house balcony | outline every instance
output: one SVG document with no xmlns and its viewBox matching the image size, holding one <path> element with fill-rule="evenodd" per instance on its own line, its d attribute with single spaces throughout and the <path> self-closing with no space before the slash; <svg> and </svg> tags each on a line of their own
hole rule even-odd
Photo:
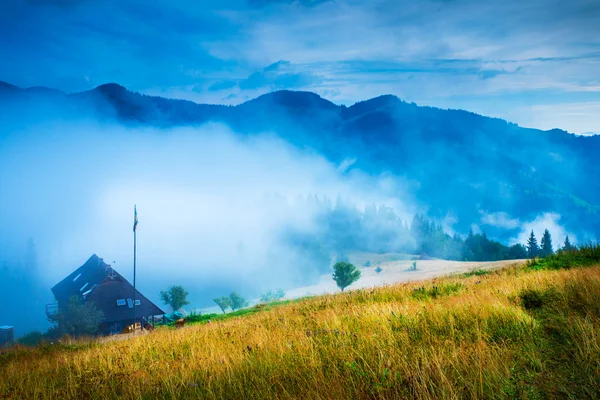
<svg viewBox="0 0 600 400">
<path fill-rule="evenodd" d="M 53 303 L 49 304 L 46 304 L 46 316 L 50 318 L 58 313 L 59 309 L 58 307 L 58 303 Z"/>
</svg>

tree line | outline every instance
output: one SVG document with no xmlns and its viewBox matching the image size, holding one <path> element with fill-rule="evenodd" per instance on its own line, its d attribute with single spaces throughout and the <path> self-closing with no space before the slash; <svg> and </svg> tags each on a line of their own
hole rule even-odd
<svg viewBox="0 0 600 400">
<path fill-rule="evenodd" d="M 437 258 L 460 261 L 494 261 L 512 259 L 524 259 L 539 254 L 534 248 L 531 252 L 528 244 L 506 245 L 489 238 L 485 232 L 477 233 L 470 232 L 465 236 L 456 233 L 448 234 L 442 226 L 420 214 L 414 215 L 412 221 L 402 220 L 392 208 L 384 205 L 369 205 L 362 211 L 353 205 L 338 198 L 334 206 L 326 197 L 308 196 L 300 200 L 302 207 L 314 215 L 313 228 L 309 231 L 303 231 L 290 226 L 285 227 L 281 233 L 293 256 L 303 265 L 307 265 L 307 275 L 313 272 L 319 275 L 328 272 L 331 268 L 330 254 L 347 254 L 355 252 L 380 253 L 400 253 L 415 254 L 423 258 Z M 539 255 L 551 254 L 545 241 L 551 240 L 547 229 L 542 240 Z M 565 243 L 566 248 L 573 247 L 570 243 Z"/>
</svg>

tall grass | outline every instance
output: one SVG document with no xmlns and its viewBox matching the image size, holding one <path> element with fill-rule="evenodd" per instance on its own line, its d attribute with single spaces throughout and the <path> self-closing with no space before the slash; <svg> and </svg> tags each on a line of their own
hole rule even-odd
<svg viewBox="0 0 600 400">
<path fill-rule="evenodd" d="M 354 291 L 305 299 L 222 319 L 205 319 L 181 329 L 160 328 L 147 335 L 101 344 L 92 343 L 67 346 L 45 345 L 35 348 L 16 347 L 0 356 L 0 397 L 17 398 L 105 399 L 110 398 L 217 398 L 240 399 L 288 398 L 305 399 L 377 399 L 406 398 L 421 399 L 600 398 L 600 267 L 536 270 L 524 265 L 516 265 L 487 275 L 448 278 Z"/>
</svg>

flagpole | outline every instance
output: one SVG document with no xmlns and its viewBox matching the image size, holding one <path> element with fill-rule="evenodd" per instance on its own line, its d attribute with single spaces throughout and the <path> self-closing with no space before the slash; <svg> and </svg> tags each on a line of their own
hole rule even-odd
<svg viewBox="0 0 600 400">
<path fill-rule="evenodd" d="M 134 247 L 133 270 L 133 286 L 134 290 L 133 297 L 133 329 L 135 332 L 136 324 L 136 244 L 137 212 L 135 204 L 134 207 L 134 226 L 133 230 L 134 236 Z"/>
</svg>

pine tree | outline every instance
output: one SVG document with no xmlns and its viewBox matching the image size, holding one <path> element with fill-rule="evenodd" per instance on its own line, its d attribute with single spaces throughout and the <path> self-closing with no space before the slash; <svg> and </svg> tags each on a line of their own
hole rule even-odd
<svg viewBox="0 0 600 400">
<path fill-rule="evenodd" d="M 571 243 L 569 239 L 568 235 L 567 235 L 564 242 L 563 251 L 570 251 L 574 250 L 574 246 Z"/>
<path fill-rule="evenodd" d="M 529 239 L 528 238 L 526 249 L 527 247 L 527 255 L 529 259 L 534 258 L 538 256 L 540 250 L 538 245 L 537 240 L 535 237 L 533 230 L 532 229 Z"/>
<path fill-rule="evenodd" d="M 549 230 L 545 229 L 543 236 L 541 240 L 541 252 L 540 252 L 542 257 L 546 257 L 551 255 L 554 253 L 553 249 L 551 236 Z"/>
<path fill-rule="evenodd" d="M 25 256 L 25 267 L 27 268 L 28 272 L 33 273 L 37 268 L 37 253 L 35 245 L 33 239 L 30 237 L 27 242 Z"/>
</svg>

